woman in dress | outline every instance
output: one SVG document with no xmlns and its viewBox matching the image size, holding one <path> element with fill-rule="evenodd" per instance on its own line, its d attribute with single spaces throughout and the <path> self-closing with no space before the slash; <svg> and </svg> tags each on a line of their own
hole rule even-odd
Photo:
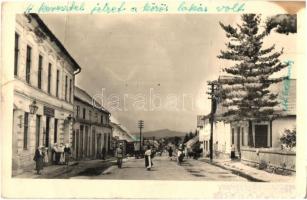
<svg viewBox="0 0 307 200">
<path fill-rule="evenodd" d="M 69 165 L 69 162 L 71 154 L 71 150 L 69 146 L 69 144 L 66 144 L 64 149 L 65 159 L 65 164 L 68 165 Z"/>
<path fill-rule="evenodd" d="M 148 169 L 146 170 L 151 170 L 152 164 L 151 155 L 152 157 L 152 152 L 150 146 L 148 146 L 146 151 L 145 152 L 145 157 L 144 155 L 145 159 L 145 167 Z"/>
<path fill-rule="evenodd" d="M 39 172 L 43 169 L 44 161 L 44 154 L 42 150 L 43 146 L 42 148 L 41 146 L 37 148 L 35 152 L 34 158 L 33 159 L 36 163 L 36 168 L 37 174 L 42 174 Z"/>
</svg>

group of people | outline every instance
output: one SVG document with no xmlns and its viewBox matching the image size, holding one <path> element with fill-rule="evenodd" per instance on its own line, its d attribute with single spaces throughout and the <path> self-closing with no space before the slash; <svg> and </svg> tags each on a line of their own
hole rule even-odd
<svg viewBox="0 0 307 200">
<path fill-rule="evenodd" d="M 70 148 L 68 144 L 67 144 L 64 146 L 63 144 L 59 145 L 55 143 L 52 148 L 52 163 L 55 164 L 63 164 L 68 165 L 72 153 Z M 36 149 L 35 154 L 33 160 L 34 160 L 36 164 L 36 168 L 37 174 L 41 174 L 42 169 L 43 171 L 44 166 L 48 164 L 49 160 L 48 155 L 48 148 L 46 147 L 40 146 Z"/>
<path fill-rule="evenodd" d="M 153 164 L 152 160 L 155 154 L 155 152 L 152 148 L 151 146 L 147 146 L 145 151 L 144 153 L 145 163 L 145 167 L 147 170 L 151 170 Z M 124 153 L 123 149 L 122 144 L 119 144 L 115 151 L 115 157 L 117 158 L 117 162 L 118 168 L 121 168 L 122 166 L 122 161 L 124 157 Z"/>
<path fill-rule="evenodd" d="M 63 143 L 59 145 L 56 142 L 53 146 L 52 151 L 52 160 L 53 164 L 60 165 L 68 165 L 70 158 L 71 154 L 71 150 L 68 144 L 64 145 Z"/>
</svg>

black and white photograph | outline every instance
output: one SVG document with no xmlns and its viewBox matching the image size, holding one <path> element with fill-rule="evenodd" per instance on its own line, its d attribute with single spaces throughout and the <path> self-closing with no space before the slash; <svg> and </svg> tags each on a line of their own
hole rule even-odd
<svg viewBox="0 0 307 200">
<path fill-rule="evenodd" d="M 13 87 L 12 118 L 12 133 L 6 134 L 11 137 L 11 180 L 53 179 L 78 180 L 123 180 L 193 181 L 276 183 L 295 183 L 297 174 L 297 79 L 302 58 L 303 47 L 299 45 L 299 19 L 296 13 L 305 7 L 305 3 L 290 7 L 276 4 L 287 11 L 282 13 L 228 13 L 194 14 L 180 13 L 166 14 L 154 13 L 136 14 L 20 13 L 15 16 L 14 48 L 11 53 L 13 59 L 12 64 L 13 79 L 6 83 Z"/>
</svg>

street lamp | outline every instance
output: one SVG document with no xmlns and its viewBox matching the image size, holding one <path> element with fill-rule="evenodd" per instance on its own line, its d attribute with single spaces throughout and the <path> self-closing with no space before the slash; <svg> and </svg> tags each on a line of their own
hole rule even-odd
<svg viewBox="0 0 307 200">
<path fill-rule="evenodd" d="M 29 105 L 30 114 L 35 114 L 37 112 L 38 108 L 38 106 L 36 104 L 36 100 L 32 100 L 34 101 Z"/>
</svg>

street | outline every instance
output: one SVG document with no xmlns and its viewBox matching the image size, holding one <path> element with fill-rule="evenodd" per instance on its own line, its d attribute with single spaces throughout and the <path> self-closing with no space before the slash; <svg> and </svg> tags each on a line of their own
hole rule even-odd
<svg viewBox="0 0 307 200">
<path fill-rule="evenodd" d="M 99 175 L 94 174 L 90 174 L 72 177 L 72 178 L 77 179 L 104 179 L 127 180 L 184 180 L 207 181 L 248 181 L 247 179 L 231 173 L 230 171 L 226 170 L 220 168 L 207 163 L 191 159 L 184 161 L 180 167 L 173 158 L 172 162 L 167 156 L 163 156 L 159 157 L 155 157 L 153 160 L 153 168 L 148 172 L 144 166 L 144 159 L 140 159 L 130 158 L 124 160 L 123 166 L 120 170 L 116 165 L 111 166 Z"/>
</svg>

